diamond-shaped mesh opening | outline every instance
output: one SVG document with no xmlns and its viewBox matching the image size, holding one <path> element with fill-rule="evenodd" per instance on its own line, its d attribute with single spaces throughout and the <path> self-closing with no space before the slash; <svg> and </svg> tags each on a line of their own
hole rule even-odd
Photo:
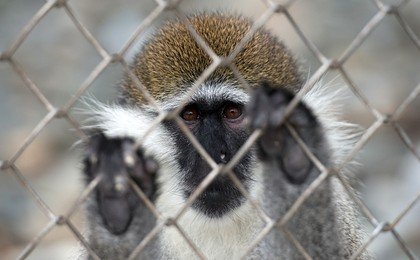
<svg viewBox="0 0 420 260">
<path fill-rule="evenodd" d="M 99 1 L 91 1 L 87 2 L 83 1 L 71 1 L 72 11 L 78 18 L 77 20 L 81 22 L 89 31 L 96 40 L 101 43 L 105 49 L 111 53 L 119 52 L 125 46 L 135 30 L 136 30 L 146 17 L 150 15 L 158 5 L 155 1 L 151 0 L 143 1 L 135 1 L 130 0 L 116 3 L 111 1 L 107 2 Z M 126 57 L 132 57 L 138 48 L 133 48 L 128 50 Z M 138 42 L 144 40 L 140 38 L 136 38 L 133 45 L 138 46 Z M 142 34 L 149 31 L 155 26 L 151 24 L 150 28 L 145 28 L 146 30 Z M 162 15 L 157 18 L 161 21 Z"/>
<path fill-rule="evenodd" d="M 1 7 L 0 15 L 0 19 L 2 24 L 11 24 L 16 26 L 11 26 L 1 27 L 0 31 L 3 37 L 0 40 L 0 49 L 4 49 L 12 43 L 15 37 L 33 16 L 36 11 L 45 3 L 41 0 L 32 1 L 29 3 L 23 0 L 23 1 L 17 0 L 19 1 L 7 2 L 2 2 Z"/>
<path fill-rule="evenodd" d="M 98 34 L 100 30 L 85 24 L 91 24 L 89 11 L 77 13 L 87 8 L 84 4 L 79 3 L 70 1 L 58 0 L 45 2 L 11 43 L 0 51 L 0 60 L 11 67 L 22 79 L 25 85 L 44 106 L 47 112 L 28 136 L 22 141 L 18 150 L 13 155 L 2 159 L 1 168 L 18 178 L 21 188 L 27 191 L 47 218 L 48 223 L 29 242 L 19 258 L 26 258 L 36 249 L 57 225 L 62 225 L 68 229 L 94 259 L 98 258 L 95 252 L 91 250 L 86 237 L 81 234 L 78 225 L 73 224 L 73 216 L 79 213 L 83 204 L 101 180 L 97 177 L 80 193 L 78 201 L 70 204 L 67 211 L 51 210 L 47 202 L 32 183 L 19 168 L 19 159 L 40 135 L 44 128 L 50 128 L 50 122 L 56 119 L 63 119 L 73 127 L 81 138 L 86 137 L 78 119 L 69 114 L 77 102 L 95 82 L 100 75 L 112 68 L 110 64 L 115 63 L 121 66 L 148 101 L 159 113 L 143 136 L 147 138 L 163 120 L 173 120 L 190 141 L 200 155 L 212 169 L 183 205 L 179 205 L 179 210 L 171 216 L 163 216 L 135 184 L 131 183 L 137 195 L 157 219 L 157 223 L 144 238 L 133 245 L 132 259 L 140 255 L 159 233 L 171 229 L 179 233 L 199 258 L 207 258 L 190 237 L 187 229 L 178 222 L 194 201 L 215 178 L 222 174 L 228 175 L 252 205 L 264 223 L 263 227 L 252 242 L 244 250 L 244 255 L 250 252 L 271 232 L 281 232 L 285 239 L 296 248 L 301 257 L 310 259 L 306 244 L 302 244 L 289 227 L 299 211 L 311 197 L 329 181 L 329 175 L 335 175 L 345 188 L 344 190 L 371 224 L 373 229 L 369 235 L 358 248 L 352 258 L 356 259 L 384 232 L 392 236 L 402 254 L 414 259 L 415 255 L 399 232 L 399 226 L 412 211 L 419 199 L 419 193 L 413 195 L 395 215 L 384 217 L 370 208 L 355 192 L 342 171 L 377 134 L 380 128 L 386 125 L 400 136 L 402 146 L 409 150 L 418 159 L 414 143 L 399 122 L 411 102 L 415 100 L 419 93 L 419 85 L 403 96 L 401 105 L 397 102 L 397 110 L 383 111 L 370 101 L 373 97 L 364 94 L 358 83 L 354 83 L 352 73 L 347 71 L 347 64 L 356 53 L 360 52 L 374 30 L 386 19 L 394 16 L 400 24 L 400 28 L 416 47 L 420 46 L 418 37 L 399 9 L 405 6 L 407 1 L 395 1 L 391 3 L 374 0 L 372 10 L 372 3 L 357 3 L 353 8 L 362 8 L 367 19 L 356 21 L 363 27 L 356 29 L 350 37 L 345 30 L 341 31 L 345 37 L 337 39 L 337 44 L 330 48 L 324 47 L 319 41 L 318 35 L 308 34 L 299 21 L 299 5 L 305 6 L 305 1 L 281 1 L 277 3 L 267 0 L 258 3 L 266 6 L 263 12 L 257 16 L 251 29 L 228 57 L 218 57 L 192 26 L 181 9 L 187 4 L 185 0 L 180 6 L 178 1 L 156 1 L 137 27 L 119 48 L 108 47 Z M 301 90 L 287 107 L 285 113 L 286 118 L 292 113 L 304 95 L 324 76 L 332 70 L 336 70 L 346 82 L 347 86 L 372 114 L 373 118 L 351 149 L 334 168 L 328 168 L 310 150 L 294 128 L 284 119 L 282 123 L 321 174 L 296 196 L 295 200 L 282 216 L 271 218 L 261 208 L 261 202 L 252 198 L 232 171 L 236 165 L 264 132 L 260 129 L 255 130 L 227 165 L 217 165 L 198 141 L 178 115 L 194 91 L 220 66 L 228 66 L 242 85 L 247 85 L 239 70 L 231 62 L 247 43 L 258 28 L 263 27 L 272 16 L 282 17 L 299 37 L 301 42 L 314 56 L 318 63 Z M 144 34 L 160 19 L 166 15 L 165 10 L 172 10 L 171 14 L 176 16 L 183 21 L 197 44 L 208 54 L 212 62 L 194 82 L 182 105 L 169 113 L 162 110 L 129 68 L 127 54 L 135 49 L 134 45 L 143 39 Z M 100 60 L 93 63 L 95 67 L 87 70 L 89 74 L 81 84 L 71 84 L 77 87 L 70 98 L 53 102 L 44 95 L 44 88 L 34 83 L 18 61 L 23 60 L 25 55 L 19 56 L 20 47 L 24 50 L 26 40 L 29 47 L 31 33 L 37 35 L 37 26 L 42 26 L 42 21 L 46 20 L 50 12 L 56 12 L 55 8 L 70 19 L 70 24 L 99 54 Z M 334 8 L 335 3 L 330 3 L 326 11 L 338 15 L 342 7 Z M 311 2 L 302 12 L 305 16 L 313 13 Z M 145 140 L 139 140 L 139 146 Z M 42 79 L 43 75 L 35 76 Z"/>
<path fill-rule="evenodd" d="M 358 86 L 374 108 L 384 113 L 392 113 L 401 103 L 412 90 L 418 81 L 418 71 L 416 68 L 420 66 L 420 53 L 418 53 L 416 47 L 398 23 L 394 16 L 386 16 L 366 41 L 349 59 L 345 66 L 346 71 L 350 79 Z M 362 77 L 361 75 L 367 72 L 373 77 Z M 384 50 L 391 47 L 395 51 L 389 52 Z M 374 55 L 375 59 L 365 59 L 370 55 Z M 387 35 L 392 35 L 392 37 L 386 38 Z"/>
<path fill-rule="evenodd" d="M 21 188 L 21 184 L 13 175 L 12 170 L 5 170 L 0 178 L 1 182 L 0 186 L 1 188 L 0 208 L 1 206 L 1 239 L 2 251 L 8 259 L 13 259 L 18 256 L 26 245 L 34 237 L 48 224 L 48 218 L 40 211 L 32 197 L 25 190 Z"/>
<path fill-rule="evenodd" d="M 88 88 L 83 94 L 76 102 L 72 109 L 68 112 L 79 122 L 83 122 L 83 120 L 88 119 L 86 113 L 87 112 L 85 108 L 87 102 L 89 105 L 89 99 L 93 99 L 104 103 L 108 100 L 110 100 L 115 97 L 118 93 L 118 89 L 117 87 L 123 77 L 124 73 L 124 68 L 118 63 L 112 63 L 105 67 L 102 73 L 100 73 Z"/>
<path fill-rule="evenodd" d="M 372 4 L 365 1 L 355 1 L 351 3 L 346 3 L 304 0 L 305 1 L 297 1 L 288 9 L 294 18 L 299 27 L 310 40 L 319 48 L 321 52 L 330 57 L 339 55 L 348 45 L 360 30 L 371 18 L 375 14 L 377 10 Z M 331 41 L 335 41 L 334 47 L 327 44 Z M 319 10 L 313 14 L 313 10 Z"/>
<path fill-rule="evenodd" d="M 32 130 L 35 125 L 45 116 L 46 112 L 44 105 L 40 102 L 26 86 L 24 81 L 15 72 L 11 67 L 3 63 L 0 66 L 0 77 L 6 80 L 2 81 L 2 91 L 7 98 L 4 99 L 1 106 L 0 124 L 2 125 L 2 133 L 0 140 L 7 149 L 0 149 L 1 158 L 7 158 L 12 156 L 20 147 L 24 139 Z M 9 107 L 18 105 L 21 104 L 26 104 L 24 109 L 14 112 L 9 110 Z"/>
<path fill-rule="evenodd" d="M 78 159 L 76 155 L 71 153 L 70 147 L 80 138 L 77 132 L 71 129 L 69 123 L 63 120 L 53 120 L 48 127 L 43 130 L 39 134 L 27 148 L 20 154 L 15 163 L 23 172 L 26 172 L 30 181 L 36 181 L 45 192 L 53 192 L 47 196 L 53 198 L 53 194 L 60 191 L 61 188 L 54 183 L 60 183 L 60 178 L 73 183 L 68 186 L 72 187 L 77 186 L 79 180 L 71 178 L 80 168 L 77 163 Z M 17 140 L 21 146 L 24 137 L 28 135 L 27 133 Z M 74 189 L 67 194 L 71 194 L 77 190 Z"/>
<path fill-rule="evenodd" d="M 65 10 L 61 9 L 52 9 L 39 23 L 28 36 L 13 56 L 16 61 L 21 65 L 22 69 L 52 103 L 64 103 L 77 89 L 78 85 L 88 76 L 90 72 L 100 61 L 101 57 L 92 45 L 91 45 L 74 25 L 71 19 L 65 14 Z M 32 59 L 25 59 L 28 55 L 32 56 Z M 48 73 L 51 75 L 47 77 L 41 76 Z M 33 45 L 39 46 L 34 50 Z M 61 90 L 56 86 L 60 86 Z"/>
</svg>

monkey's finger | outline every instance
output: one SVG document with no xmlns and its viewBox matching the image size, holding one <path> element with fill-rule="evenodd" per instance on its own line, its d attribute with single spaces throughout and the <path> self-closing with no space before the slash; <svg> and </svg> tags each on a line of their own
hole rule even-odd
<svg viewBox="0 0 420 260">
<path fill-rule="evenodd" d="M 257 89 L 254 93 L 250 103 L 249 104 L 246 109 L 247 116 L 250 118 L 250 126 L 252 129 L 263 128 L 267 125 L 270 109 L 269 102 L 269 98 L 268 96 L 263 89 Z"/>
<path fill-rule="evenodd" d="M 259 143 L 261 151 L 270 159 L 274 159 L 278 157 L 279 154 L 281 154 L 284 147 L 284 141 L 285 133 L 284 129 L 267 129 L 267 131 L 265 131 L 264 135 L 261 136 Z"/>
<path fill-rule="evenodd" d="M 270 112 L 267 125 L 269 126 L 267 127 L 274 129 L 278 129 L 283 126 L 279 125 L 283 122 L 284 118 L 285 110 L 286 106 L 281 106 Z"/>
<path fill-rule="evenodd" d="M 157 171 L 159 167 L 158 163 L 153 159 L 149 157 L 146 157 L 143 155 L 141 149 L 135 153 L 136 160 L 133 166 L 127 168 L 129 176 L 131 177 L 142 191 L 148 196 L 152 194 L 154 185 L 153 181 L 154 177 L 153 176 Z"/>
</svg>

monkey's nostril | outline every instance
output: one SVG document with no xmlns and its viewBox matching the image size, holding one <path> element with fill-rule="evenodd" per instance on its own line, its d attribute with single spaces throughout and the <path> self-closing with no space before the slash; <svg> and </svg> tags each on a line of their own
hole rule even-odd
<svg viewBox="0 0 420 260">
<path fill-rule="evenodd" d="M 220 155 L 221 162 L 226 164 L 227 163 L 226 158 L 226 153 L 222 151 Z"/>
</svg>

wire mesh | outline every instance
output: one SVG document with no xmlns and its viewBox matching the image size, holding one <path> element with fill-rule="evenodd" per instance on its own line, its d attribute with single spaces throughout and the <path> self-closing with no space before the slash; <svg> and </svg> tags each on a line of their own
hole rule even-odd
<svg viewBox="0 0 420 260">
<path fill-rule="evenodd" d="M 135 258 L 160 231 L 168 226 L 174 226 L 200 259 L 207 259 L 177 222 L 194 201 L 218 175 L 227 174 L 249 200 L 265 222 L 265 226 L 244 253 L 245 257 L 272 229 L 279 228 L 306 260 L 312 258 L 305 249 L 286 228 L 285 224 L 290 220 L 309 196 L 332 174 L 336 175 L 347 191 L 374 228 L 369 237 L 351 258 L 356 259 L 382 232 L 389 232 L 410 260 L 416 258 L 395 228 L 420 199 L 420 193 L 393 219 L 383 222 L 379 221 L 366 204 L 355 193 L 340 169 L 350 163 L 373 135 L 384 125 L 391 125 L 401 138 L 402 142 L 420 162 L 420 155 L 410 138 L 398 121 L 420 92 L 420 82 L 392 114 L 383 114 L 376 109 L 353 81 L 343 66 L 354 53 L 366 40 L 386 16 L 394 16 L 413 43 L 420 49 L 420 40 L 402 15 L 399 9 L 409 1 L 402 1 L 397 4 L 389 5 L 379 0 L 372 0 L 378 11 L 365 25 L 342 53 L 335 58 L 327 58 L 303 32 L 289 11 L 297 0 L 291 0 L 283 4 L 268 0 L 261 1 L 267 6 L 265 12 L 256 20 L 245 36 L 228 57 L 218 57 L 196 30 L 179 7 L 180 1 L 156 1 L 157 7 L 145 18 L 117 53 L 109 53 L 78 18 L 71 6 L 71 0 L 48 0 L 21 30 L 12 44 L 0 53 L 0 61 L 8 64 L 22 80 L 25 85 L 46 109 L 46 113 L 9 159 L 1 161 L 1 171 L 10 171 L 18 180 L 22 188 L 26 190 L 34 200 L 39 208 L 49 219 L 48 223 L 20 254 L 19 259 L 23 259 L 29 256 L 47 234 L 57 226 L 62 225 L 66 226 L 87 250 L 90 256 L 95 259 L 100 259 L 78 230 L 72 223 L 70 219 L 100 182 L 100 176 L 94 179 L 85 189 L 77 200 L 64 215 L 56 215 L 36 190 L 20 171 L 15 162 L 39 135 L 52 121 L 60 118 L 70 122 L 82 139 L 86 138 L 84 131 L 70 113 L 75 104 L 98 77 L 110 64 L 117 63 L 121 64 L 125 71 L 143 93 L 149 103 L 154 105 L 160 113 L 150 126 L 145 136 L 150 134 L 164 119 L 173 119 L 205 161 L 210 165 L 212 170 L 186 201 L 176 214 L 169 218 L 164 218 L 143 192 L 132 181 L 131 184 L 139 197 L 153 213 L 158 220 L 156 225 L 131 254 L 130 259 Z M 346 81 L 348 87 L 372 114 L 376 120 L 363 134 L 341 164 L 333 169 L 326 167 L 317 159 L 292 127 L 285 122 L 290 133 L 321 173 L 297 199 L 287 212 L 279 219 L 271 219 L 246 190 L 231 170 L 262 135 L 263 129 L 256 129 L 227 165 L 218 165 L 201 145 L 178 115 L 196 89 L 220 66 L 229 66 L 242 84 L 248 85 L 232 62 L 237 55 L 260 27 L 264 26 L 273 15 L 285 17 L 305 45 L 322 65 L 312 75 L 287 107 L 285 118 L 290 115 L 304 95 L 330 70 L 337 70 Z M 156 19 L 168 10 L 181 19 L 196 42 L 208 55 L 212 60 L 211 65 L 196 79 L 181 106 L 170 113 L 164 111 L 147 91 L 130 69 L 124 57 L 142 33 L 150 27 Z M 61 107 L 56 107 L 32 80 L 15 58 L 15 53 L 42 19 L 54 8 L 62 8 L 77 29 L 100 55 L 101 60 L 81 84 L 75 94 Z"/>
</svg>

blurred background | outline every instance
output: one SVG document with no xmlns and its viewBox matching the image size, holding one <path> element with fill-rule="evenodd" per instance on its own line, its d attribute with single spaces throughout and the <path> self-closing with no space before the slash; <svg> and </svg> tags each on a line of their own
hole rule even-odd
<svg viewBox="0 0 420 260">
<path fill-rule="evenodd" d="M 77 29 L 63 9 L 54 7 L 39 23 L 19 48 L 14 56 L 30 78 L 56 107 L 61 107 L 68 101 L 102 58 Z M 404 31 L 394 16 L 387 16 L 343 66 L 353 81 L 370 101 L 373 107 L 383 113 L 392 113 L 420 82 L 420 51 Z M 352 169 L 358 181 L 353 185 L 378 221 L 392 221 L 420 192 L 420 161 L 403 143 L 392 126 L 384 126 L 370 139 L 358 157 L 359 165 Z M 52 121 L 30 145 L 16 161 L 17 166 L 35 189 L 56 214 L 64 214 L 75 201 L 83 186 L 80 161 L 82 151 L 71 147 L 80 138 L 67 121 L 59 119 Z M 290 13 L 305 35 L 329 58 L 338 57 L 346 48 L 363 27 L 378 11 L 373 1 L 361 0 L 298 0 L 289 8 Z M 45 226 L 50 221 L 39 209 L 32 197 L 9 170 L 0 171 L 0 259 L 15 259 L 23 249 Z M 25 85 L 23 81 L 7 62 L 0 62 L 0 160 L 7 160 L 17 151 L 31 131 L 46 114 L 47 110 Z M 144 18 L 157 6 L 153 0 L 70 0 L 69 4 L 79 19 L 109 53 L 117 52 Z M 0 52 L 7 50 L 29 20 L 45 2 L 41 0 L 0 0 Z M 77 254 L 78 241 L 66 226 L 53 228 L 27 259 L 73 259 Z M 315 71 L 320 65 L 283 15 L 274 15 L 266 26 L 280 38 L 297 56 L 308 75 Z M 203 10 L 217 10 L 234 11 L 256 19 L 266 10 L 262 1 L 253 0 L 221 1 L 192 1 L 186 0 L 181 2 L 180 9 L 188 13 Z M 110 64 L 86 92 L 102 101 L 110 101 L 115 98 L 116 86 L 124 73 L 120 64 Z M 401 220 L 396 229 L 413 252 L 420 258 L 420 202 Z M 343 102 L 343 118 L 367 129 L 376 119 L 346 86 Z M 417 97 L 398 121 L 420 153 L 420 97 Z M 380 259 L 406 259 L 407 257 L 389 233 L 383 233 L 368 247 Z M 420 35 L 420 0 L 412 0 L 400 8 L 401 13 L 416 35 Z M 335 70 L 326 75 L 325 83 L 332 80 L 331 84 L 338 87 L 347 84 Z M 79 210 L 71 219 L 75 226 L 82 231 L 84 226 L 83 214 Z M 152 23 L 154 28 L 174 14 L 168 12 Z M 125 59 L 130 60 L 147 31 L 126 55 Z M 70 114 L 80 122 L 85 118 L 72 109 Z M 373 227 L 366 221 L 367 230 L 372 233 Z M 382 1 L 391 5 L 399 1 Z M 80 102 L 75 107 L 84 107 Z"/>
</svg>

